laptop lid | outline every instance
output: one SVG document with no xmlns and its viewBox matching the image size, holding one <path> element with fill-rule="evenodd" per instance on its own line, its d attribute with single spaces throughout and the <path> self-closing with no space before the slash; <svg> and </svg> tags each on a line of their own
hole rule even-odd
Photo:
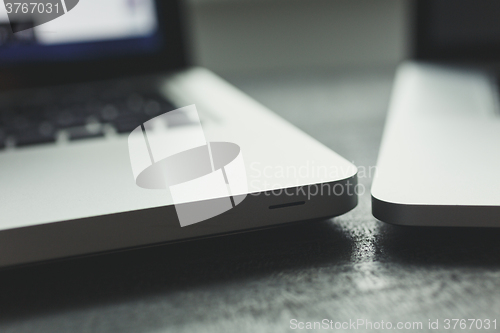
<svg viewBox="0 0 500 333">
<path fill-rule="evenodd" d="M 500 2 L 493 0 L 416 0 L 414 52 L 414 57 L 420 61 L 403 63 L 397 70 L 383 137 L 377 163 L 377 171 L 372 184 L 372 213 L 379 220 L 395 224 L 418 226 L 444 226 L 499 227 L 500 205 L 500 178 L 497 171 L 500 167 L 500 157 L 497 146 L 500 141 L 500 124 L 494 115 L 497 95 L 490 76 L 480 71 L 468 69 L 480 65 L 493 65 L 500 57 L 500 26 L 498 19 L 500 12 Z M 423 63 L 429 61 L 446 62 L 446 66 Z M 468 66 L 463 67 L 447 66 L 452 63 Z"/>
<path fill-rule="evenodd" d="M 447 61 L 464 63 L 500 63 L 500 1 L 488 0 L 414 0 L 414 14 L 412 55 L 414 59 L 426 61 Z"/>
<path fill-rule="evenodd" d="M 188 64 L 182 25 L 182 8 L 179 0 L 82 0 L 72 10 L 47 23 L 14 33 L 10 25 L 29 24 L 31 22 L 9 22 L 7 14 L 7 6 L 0 5 L 0 89 L 6 89 L 114 78 L 132 75 L 163 72 L 182 68 Z"/>
</svg>

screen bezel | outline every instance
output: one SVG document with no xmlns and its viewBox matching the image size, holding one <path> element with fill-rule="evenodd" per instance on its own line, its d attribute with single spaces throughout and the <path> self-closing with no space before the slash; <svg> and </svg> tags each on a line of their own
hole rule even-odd
<svg viewBox="0 0 500 333">
<path fill-rule="evenodd" d="M 158 28 L 162 41 L 159 49 L 147 54 L 133 54 L 121 56 L 112 56 L 101 59 L 93 59 L 70 61 L 44 62 L 13 64 L 8 67 L 0 67 L 0 89 L 2 90 L 34 87 L 108 79 L 147 74 L 163 73 L 181 69 L 189 65 L 189 60 L 185 33 L 183 25 L 184 9 L 181 0 L 155 0 L 158 10 Z"/>
<path fill-rule="evenodd" d="M 412 27 L 412 44 L 411 55 L 413 59 L 425 61 L 443 61 L 467 63 L 500 63 L 500 45 L 492 43 L 482 43 L 471 45 L 441 45 L 433 41 L 431 37 L 433 31 L 430 22 L 431 8 L 433 0 L 413 0 L 412 5 L 413 18 Z"/>
</svg>

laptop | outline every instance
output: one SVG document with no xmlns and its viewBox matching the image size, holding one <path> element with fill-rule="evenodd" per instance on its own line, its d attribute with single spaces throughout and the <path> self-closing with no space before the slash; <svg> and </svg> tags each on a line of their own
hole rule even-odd
<svg viewBox="0 0 500 333">
<path fill-rule="evenodd" d="M 415 16 L 413 48 L 413 59 L 400 65 L 397 71 L 371 193 L 373 215 L 381 221 L 400 225 L 494 227 L 500 227 L 500 125 L 499 99 L 500 31 L 500 2 L 481 0 L 419 0 L 414 2 Z"/>
<path fill-rule="evenodd" d="M 0 183 L 0 267 L 6 267 L 238 232 L 293 222 L 328 218 L 345 213 L 356 206 L 357 167 L 283 120 L 208 70 L 190 66 L 186 43 L 184 6 L 178 1 L 86 0 L 72 3 L 72 8 L 52 21 L 38 25 L 34 22 L 9 22 L 4 7 L 0 6 Z M 132 148 L 142 145 L 144 138 L 161 137 L 174 132 L 186 139 L 167 141 L 153 149 L 162 149 L 192 141 L 186 131 L 193 130 L 193 124 L 201 124 L 205 142 L 212 142 L 212 154 L 220 146 L 226 157 L 234 153 L 234 161 L 238 160 L 239 192 L 229 198 L 232 206 L 203 220 L 181 224 L 179 210 L 165 188 L 152 186 L 139 170 L 142 162 L 135 158 L 148 151 Z M 228 199 L 223 189 L 207 199 L 198 201 L 188 213 L 194 213 L 210 200 Z M 231 169 L 225 164 L 216 170 L 226 181 L 223 187 L 231 191 Z M 187 158 L 185 166 L 176 169 L 180 176 L 198 162 Z M 181 119 L 170 117 L 174 113 L 194 116 Z M 201 181 L 193 194 L 207 190 Z M 153 120 L 156 124 L 152 130 L 147 124 Z"/>
</svg>

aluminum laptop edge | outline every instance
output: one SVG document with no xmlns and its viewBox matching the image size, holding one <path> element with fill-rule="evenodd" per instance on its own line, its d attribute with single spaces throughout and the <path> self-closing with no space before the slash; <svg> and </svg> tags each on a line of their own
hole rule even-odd
<svg viewBox="0 0 500 333">
<path fill-rule="evenodd" d="M 356 207 L 357 199 L 354 189 L 357 183 L 356 167 L 329 149 L 280 118 L 208 70 L 196 67 L 187 67 L 162 76 L 158 90 L 178 107 L 195 105 L 198 110 L 207 140 L 231 142 L 238 144 L 243 156 L 248 186 L 246 199 L 231 210 L 196 224 L 181 227 L 173 204 L 162 190 L 149 190 L 137 186 L 131 168 L 127 136 L 111 132 L 100 138 L 70 142 L 64 140 L 53 143 L 0 150 L 0 201 L 1 209 L 0 232 L 0 268 L 50 260 L 236 232 L 305 220 L 323 219 L 343 214 Z"/>
<path fill-rule="evenodd" d="M 500 51 L 493 37 L 500 27 L 496 18 L 500 12 L 499 3 L 483 1 L 463 1 L 459 4 L 449 0 L 429 1 L 415 1 L 416 28 L 414 60 L 401 64 L 397 70 L 372 188 L 372 213 L 379 220 L 393 224 L 419 226 L 500 227 L 500 126 L 498 72 L 493 69 L 500 63 Z"/>
</svg>

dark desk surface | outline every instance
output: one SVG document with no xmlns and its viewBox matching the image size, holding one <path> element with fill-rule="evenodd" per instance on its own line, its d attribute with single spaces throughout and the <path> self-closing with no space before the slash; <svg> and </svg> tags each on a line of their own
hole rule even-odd
<svg viewBox="0 0 500 333">
<path fill-rule="evenodd" d="M 443 319 L 497 319 L 497 330 L 500 330 L 500 229 L 457 229 L 390 226 L 377 221 L 371 216 L 369 189 L 370 184 L 369 167 L 375 164 L 394 71 L 369 69 L 351 71 L 228 77 L 231 82 L 300 128 L 358 165 L 366 174 L 360 174 L 360 181 L 367 189 L 356 209 L 344 216 L 327 221 L 295 224 L 267 230 L 41 265 L 0 272 L 0 332 L 162 332 L 167 331 L 202 332 L 278 332 L 290 331 L 290 320 L 319 321 L 325 318 L 340 322 L 361 319 L 377 322 L 423 322 L 423 331 L 428 331 L 428 319 L 439 319 L 443 329 Z"/>
</svg>

